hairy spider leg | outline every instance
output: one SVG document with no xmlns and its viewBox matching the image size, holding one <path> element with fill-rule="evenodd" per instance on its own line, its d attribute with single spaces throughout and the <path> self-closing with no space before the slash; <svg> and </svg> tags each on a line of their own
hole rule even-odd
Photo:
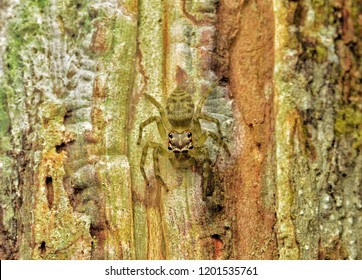
<svg viewBox="0 0 362 280">
<path fill-rule="evenodd" d="M 196 148 L 193 152 L 193 157 L 196 159 L 201 159 L 203 162 L 203 175 L 202 173 L 203 179 L 203 200 L 205 200 L 207 192 L 208 179 L 210 172 L 210 166 L 211 162 L 208 150 L 206 147 L 202 147 L 200 148 Z"/>
<path fill-rule="evenodd" d="M 210 137 L 220 146 L 224 149 L 228 156 L 232 155 L 231 154 L 227 146 L 223 140 L 218 136 L 214 133 L 206 130 L 199 140 L 200 145 L 203 145 L 206 140 Z"/>
<path fill-rule="evenodd" d="M 201 147 L 210 136 L 220 147 L 224 147 L 223 148 L 228 155 L 229 156 L 231 155 L 229 150 L 226 144 L 225 143 L 219 136 L 212 132 L 208 131 L 202 131 L 200 123 L 198 120 L 194 120 L 194 131 L 197 137 L 197 147 Z"/>
<path fill-rule="evenodd" d="M 201 111 L 204 104 L 206 100 L 210 94 L 218 84 L 220 80 L 217 80 L 209 89 L 209 90 L 205 92 L 200 100 L 197 105 L 196 108 L 195 114 L 198 115 L 202 115 Z"/>
<path fill-rule="evenodd" d="M 155 175 L 155 177 L 159 180 L 160 177 L 161 179 L 161 185 L 163 182 L 163 186 L 168 190 L 165 184 L 160 176 L 159 163 L 159 155 L 161 155 L 165 157 L 169 157 L 168 151 L 164 148 L 161 144 L 153 142 L 147 142 L 143 148 L 142 153 L 140 164 L 140 170 L 142 174 L 147 185 L 149 185 L 149 181 L 145 172 L 144 165 L 145 165 L 148 151 L 149 147 L 154 149 L 153 156 Z"/>
<path fill-rule="evenodd" d="M 158 109 L 162 119 L 166 124 L 167 122 L 167 117 L 165 112 L 163 108 L 157 100 L 153 97 L 148 94 L 144 94 L 147 99 Z"/>
<path fill-rule="evenodd" d="M 217 127 L 218 133 L 220 136 L 220 138 L 223 138 L 222 134 L 221 129 L 220 123 L 218 119 L 214 118 L 203 113 L 201 111 L 203 107 L 206 100 L 211 93 L 218 84 L 220 80 L 217 80 L 202 97 L 198 103 L 196 107 L 195 115 L 194 119 L 198 120 L 199 121 L 201 119 L 215 123 Z"/>
<path fill-rule="evenodd" d="M 201 119 L 215 123 L 217 127 L 218 133 L 220 136 L 220 138 L 223 138 L 222 131 L 221 133 L 221 128 L 219 120 L 210 116 L 203 114 L 199 115 L 196 115 L 194 118 L 195 120 L 200 121 Z"/>
<path fill-rule="evenodd" d="M 137 142 L 137 144 L 140 144 L 142 139 L 143 130 L 145 127 L 153 122 L 156 122 L 158 129 L 160 135 L 162 139 L 167 139 L 167 136 L 164 124 L 162 121 L 161 117 L 157 116 L 153 116 L 148 119 L 142 122 L 139 127 L 139 136 Z"/>
<path fill-rule="evenodd" d="M 144 95 L 149 99 L 149 100 L 159 111 L 161 117 L 157 116 L 150 117 L 150 118 L 140 124 L 139 129 L 139 136 L 137 142 L 139 145 L 142 139 L 143 130 L 145 127 L 153 122 L 156 122 L 160 135 L 162 139 L 167 139 L 166 127 L 168 127 L 168 122 L 166 114 L 164 110 L 160 104 L 151 96 L 147 94 Z"/>
<path fill-rule="evenodd" d="M 156 178 L 159 182 L 166 190 L 166 191 L 170 191 L 162 178 L 160 174 L 160 170 L 159 157 L 164 151 L 164 156 L 168 157 L 169 154 L 167 152 L 163 147 L 155 147 L 153 151 L 153 157 L 154 169 L 154 173 Z"/>
</svg>

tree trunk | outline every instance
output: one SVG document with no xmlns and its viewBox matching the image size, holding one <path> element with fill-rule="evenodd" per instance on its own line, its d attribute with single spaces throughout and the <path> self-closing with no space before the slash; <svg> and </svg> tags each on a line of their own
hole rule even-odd
<svg viewBox="0 0 362 280">
<path fill-rule="evenodd" d="M 362 136 L 361 45 L 362 7 L 358 0 L 283 0 L 207 0 L 104 1 L 96 0 L 18 0 L 1 0 L 0 5 L 0 182 L 0 258 L 5 259 L 362 259 Z M 160 114 L 149 94 L 166 109 L 167 99 L 176 88 L 191 94 L 195 105 L 211 89 L 202 112 L 219 120 L 230 157 L 217 140 L 210 139 L 204 143 L 212 162 L 208 176 L 204 159 L 187 168 L 175 168 L 167 156 L 159 159 L 160 176 L 166 183 L 167 189 L 160 184 L 154 159 L 155 153 L 151 148 L 145 160 L 145 173 L 150 182 L 148 186 L 140 170 L 143 147 L 152 141 L 167 149 L 167 139 L 162 138 L 155 123 L 145 126 L 141 143 L 137 145 L 140 123 Z M 207 119 L 201 122 L 202 130 L 218 133 L 216 125 Z M 203 185 L 206 179 L 207 187 L 204 194 Z"/>
</svg>

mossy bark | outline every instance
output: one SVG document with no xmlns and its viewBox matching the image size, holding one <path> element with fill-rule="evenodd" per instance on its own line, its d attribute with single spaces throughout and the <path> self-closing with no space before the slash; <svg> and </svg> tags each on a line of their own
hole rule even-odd
<svg viewBox="0 0 362 280">
<path fill-rule="evenodd" d="M 61 1 L 37 0 L 13 2 L 8 0 L 0 2 L 0 183 L 0 259 L 362 259 L 362 179 L 361 6 L 357 0 L 247 1 L 240 0 L 200 1 L 195 0 L 165 1 L 126 0 L 122 1 L 76 0 Z M 191 93 L 195 104 L 215 81 L 220 82 L 205 103 L 204 112 L 220 120 L 224 140 L 232 154 L 229 158 L 213 140 L 205 143 L 213 163 L 208 180 L 207 196 L 203 199 L 202 181 L 203 163 L 198 160 L 193 168 L 175 170 L 167 158 L 160 159 L 161 174 L 169 189 L 168 193 L 154 177 L 152 151 L 148 154 L 145 169 L 151 185 L 146 185 L 140 171 L 142 149 L 146 142 L 156 142 L 166 146 L 168 141 L 160 137 L 155 123 L 146 127 L 141 145 L 137 145 L 139 125 L 150 117 L 160 115 L 144 94 L 150 94 L 165 108 L 168 95 L 177 87 Z M 218 132 L 213 124 L 202 122 L 202 129 Z"/>
</svg>

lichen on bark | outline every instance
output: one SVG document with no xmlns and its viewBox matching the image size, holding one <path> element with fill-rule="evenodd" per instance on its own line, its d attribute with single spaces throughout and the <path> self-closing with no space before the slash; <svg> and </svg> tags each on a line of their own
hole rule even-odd
<svg viewBox="0 0 362 280">
<path fill-rule="evenodd" d="M 361 186 L 361 153 L 359 147 L 360 108 L 357 104 L 361 97 L 358 73 L 360 55 L 360 35 L 352 26 L 359 20 L 354 7 L 358 6 L 357 2 L 351 1 L 297 1 L 275 1 L 276 25 L 276 63 L 275 67 L 276 95 L 275 103 L 276 113 L 276 162 L 278 172 L 286 179 L 276 184 L 277 190 L 278 243 L 282 258 L 299 258 L 304 259 L 325 258 L 330 259 L 361 258 L 356 246 L 360 230 L 358 223 L 360 211 L 358 190 Z M 286 193 L 289 198 L 288 207 L 284 209 Z"/>
<path fill-rule="evenodd" d="M 20 248 L 16 253 L 18 258 L 47 259 L 134 258 L 132 242 L 133 234 L 130 182 L 124 145 L 112 136 L 115 131 L 120 137 L 125 125 L 118 123 L 127 113 L 127 101 L 130 88 L 127 77 L 133 74 L 132 44 L 127 46 L 128 52 L 121 50 L 122 40 L 127 40 L 136 24 L 135 19 L 112 10 L 112 6 L 93 3 L 89 5 L 88 1 L 72 1 L 55 3 L 34 1 L 24 1 L 17 8 L 17 16 L 9 21 L 7 50 L 5 58 L 6 72 L 6 101 L 11 123 L 11 148 L 21 153 L 13 159 L 13 181 L 6 182 L 17 190 L 23 204 L 17 215 L 17 227 L 22 229 L 17 237 Z M 110 71 L 105 71 L 104 64 L 115 60 L 121 62 L 131 62 L 130 67 L 123 68 L 117 63 Z M 106 230 L 107 221 L 116 219 L 122 222 Z M 117 117 L 113 123 L 103 111 Z M 117 188 L 111 187 L 122 178 L 123 185 L 116 184 Z M 113 196 L 119 196 L 123 200 L 112 200 Z M 122 88 L 126 94 L 118 94 Z M 108 100 L 104 100 L 106 90 Z M 124 166 L 120 172 L 118 166 Z M 22 180 L 16 182 L 16 176 Z M 112 35 L 121 34 L 126 37 Z M 119 174 L 116 178 L 111 174 Z M 102 184 L 110 187 L 102 188 Z"/>
</svg>

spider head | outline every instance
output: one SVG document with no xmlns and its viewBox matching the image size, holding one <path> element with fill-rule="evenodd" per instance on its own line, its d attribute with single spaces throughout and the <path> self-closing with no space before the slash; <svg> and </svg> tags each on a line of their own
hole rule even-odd
<svg viewBox="0 0 362 280">
<path fill-rule="evenodd" d="M 174 130 L 170 132 L 168 136 L 169 136 L 168 149 L 172 151 L 176 154 L 183 153 L 188 153 L 189 150 L 194 148 L 193 147 L 192 139 L 192 135 L 191 131 L 187 130 L 184 131 L 180 133 Z"/>
</svg>

